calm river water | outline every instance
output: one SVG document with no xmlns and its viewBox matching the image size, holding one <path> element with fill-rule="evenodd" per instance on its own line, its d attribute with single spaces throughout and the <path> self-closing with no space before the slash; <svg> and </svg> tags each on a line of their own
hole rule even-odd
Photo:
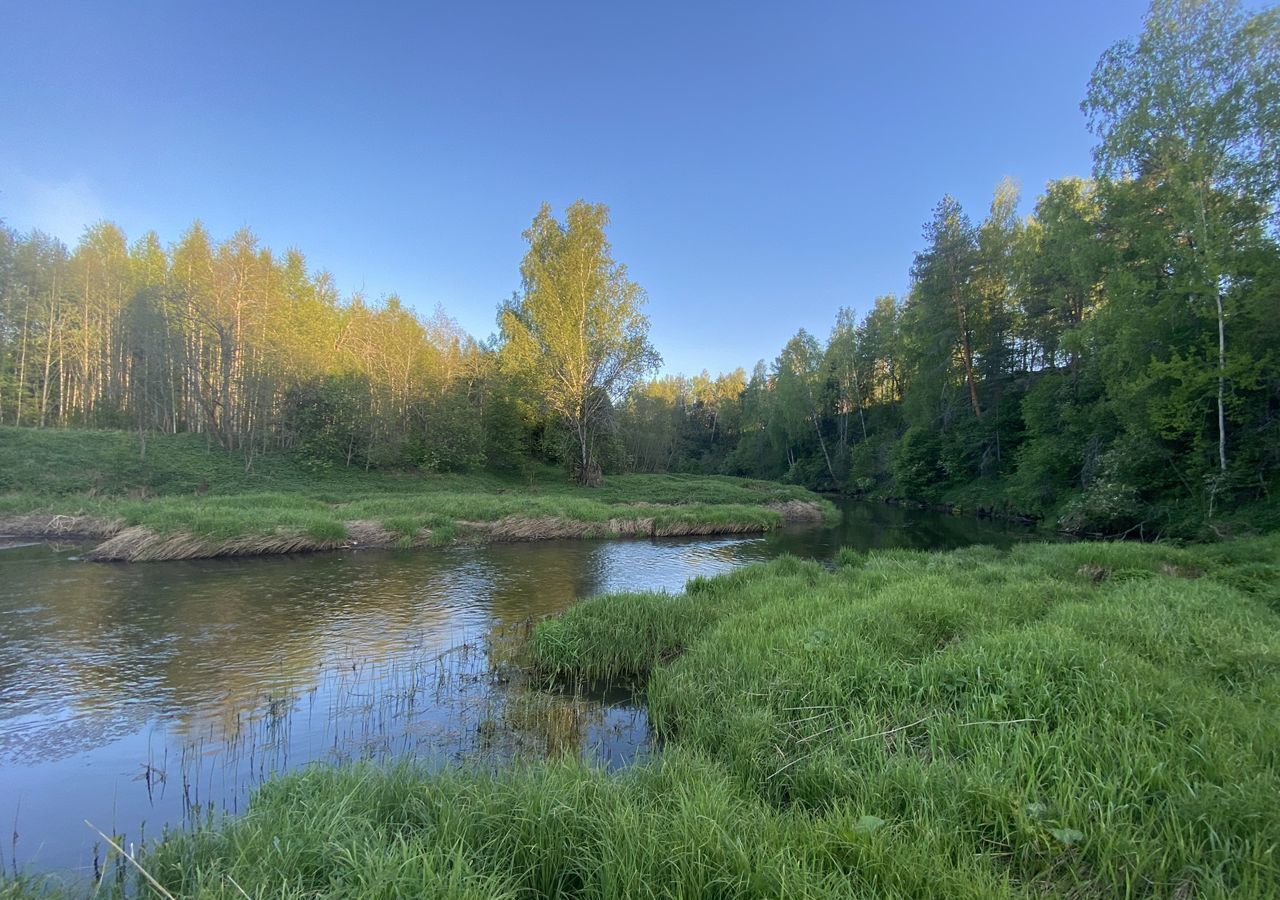
<svg viewBox="0 0 1280 900">
<path fill-rule="evenodd" d="M 250 790 L 268 776 L 311 762 L 410 756 L 441 766 L 457 760 L 492 766 L 515 757 L 573 752 L 614 768 L 645 752 L 647 732 L 643 708 L 626 689 L 549 693 L 526 685 L 502 659 L 532 621 L 599 592 L 681 588 L 686 580 L 786 553 L 829 560 L 842 546 L 947 548 L 976 543 L 1007 545 L 1028 535 L 1018 527 L 876 505 L 847 503 L 840 526 L 787 531 L 763 537 L 557 542 L 145 564 L 103 564 L 78 561 L 76 545 L 37 545 L 0 548 L 0 827 L 3 864 L 11 868 L 92 872 L 99 839 L 84 822 L 132 843 L 209 815 L 242 810 Z"/>
</svg>

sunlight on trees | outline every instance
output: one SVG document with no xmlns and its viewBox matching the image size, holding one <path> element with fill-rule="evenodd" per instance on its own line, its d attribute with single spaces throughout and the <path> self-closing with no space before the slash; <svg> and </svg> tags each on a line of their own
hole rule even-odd
<svg viewBox="0 0 1280 900">
<path fill-rule="evenodd" d="M 571 469 L 580 484 L 600 484 L 602 474 L 597 451 L 614 401 L 633 383 L 659 366 L 660 358 L 648 341 L 648 321 L 641 311 L 645 299 L 641 287 L 628 279 L 625 266 L 615 262 L 604 231 L 608 223 L 608 208 L 579 201 L 568 208 L 562 225 L 545 204 L 524 235 L 530 246 L 521 267 L 524 290 L 500 314 L 504 344 L 501 357 L 505 365 L 524 379 L 549 411 L 565 424 L 574 445 Z"/>
</svg>

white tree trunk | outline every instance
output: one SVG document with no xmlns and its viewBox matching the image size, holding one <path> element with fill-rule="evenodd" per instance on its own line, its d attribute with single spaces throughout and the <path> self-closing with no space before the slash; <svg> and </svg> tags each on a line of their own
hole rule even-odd
<svg viewBox="0 0 1280 900">
<path fill-rule="evenodd" d="M 1217 403 L 1219 458 L 1220 472 L 1225 475 L 1228 467 L 1225 422 L 1224 396 L 1225 392 L 1225 321 L 1222 295 L 1220 290 L 1216 294 L 1218 334 L 1218 370 Z"/>
</svg>

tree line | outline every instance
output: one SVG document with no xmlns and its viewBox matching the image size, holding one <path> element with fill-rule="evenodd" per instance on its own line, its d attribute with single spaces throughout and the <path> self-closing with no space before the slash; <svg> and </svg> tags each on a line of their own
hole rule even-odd
<svg viewBox="0 0 1280 900">
<path fill-rule="evenodd" d="M 485 355 L 482 348 L 442 313 L 424 321 L 393 296 L 373 304 L 358 294 L 341 299 L 328 273 L 310 271 L 301 253 L 272 254 L 247 229 L 216 242 L 198 221 L 168 249 L 153 232 L 129 243 L 120 227 L 105 221 L 87 229 L 74 250 L 37 230 L 25 235 L 0 227 L 0 425 L 103 427 L 201 433 L 221 447 L 245 453 L 247 465 L 258 451 L 286 449 L 360 465 L 471 463 L 482 443 L 474 418 L 484 411 Z"/>
<path fill-rule="evenodd" d="M 423 319 L 393 295 L 372 303 L 359 293 L 341 298 L 328 272 L 313 272 L 296 249 L 278 257 L 246 229 L 217 242 L 198 221 L 169 248 L 151 231 L 130 244 L 120 227 L 107 221 L 88 227 L 74 249 L 36 230 L 23 235 L 0 225 L 0 425 L 136 429 L 143 436 L 152 431 L 201 433 L 214 445 L 244 454 L 247 469 L 264 450 L 293 453 L 312 466 L 431 470 L 517 469 L 531 461 L 564 463 L 582 483 L 599 483 L 604 465 L 618 465 L 609 433 L 613 399 L 659 362 L 649 340 L 643 292 L 614 260 L 606 236 L 607 208 L 578 201 L 559 222 L 545 205 L 525 235 L 530 247 L 521 268 L 523 289 L 499 308 L 500 334 L 478 343 L 442 312 Z"/>
<path fill-rule="evenodd" d="M 1069 530 L 1099 534 L 1158 533 L 1209 521 L 1224 508 L 1268 498 L 1280 472 L 1280 251 L 1275 238 L 1280 161 L 1280 12 L 1247 13 L 1236 2 L 1158 0 L 1150 9 L 1141 38 L 1116 44 L 1098 62 L 1082 108 L 1098 138 L 1093 179 L 1067 178 L 1049 183 L 1028 217 L 1018 216 L 1018 188 L 1002 182 L 984 218 L 977 222 L 951 197 L 943 198 L 926 224 L 905 297 L 881 296 L 861 319 L 841 309 L 825 343 L 800 330 L 771 364 L 720 376 L 668 377 L 635 387 L 621 411 L 627 455 L 642 469 L 729 472 L 790 480 L 821 488 L 1052 516 Z"/>
</svg>

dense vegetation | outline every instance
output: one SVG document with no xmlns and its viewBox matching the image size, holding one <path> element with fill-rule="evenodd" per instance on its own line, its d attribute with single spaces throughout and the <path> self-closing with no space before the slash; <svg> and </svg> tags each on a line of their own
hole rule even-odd
<svg viewBox="0 0 1280 900">
<path fill-rule="evenodd" d="M 1234 0 L 1156 1 L 1140 40 L 1117 43 L 1099 62 L 1082 106 L 1098 139 L 1094 179 L 1067 178 L 1048 184 L 1029 217 L 1020 219 L 1018 187 L 1001 183 L 986 217 L 976 223 L 952 197 L 941 200 L 927 224 L 906 297 L 881 296 L 861 319 L 842 309 L 825 344 L 801 330 L 770 365 L 720 376 L 670 377 L 635 385 L 656 366 L 640 289 L 611 255 L 605 207 L 574 203 L 560 222 L 544 206 L 525 235 L 529 248 L 520 268 L 523 289 L 499 309 L 500 334 L 479 344 L 441 313 L 422 321 L 396 298 L 339 297 L 328 274 L 311 271 L 301 253 L 272 254 L 248 230 L 217 242 L 197 223 L 170 248 L 151 232 L 132 243 L 110 222 L 90 227 L 73 251 L 39 232 L 21 235 L 0 226 L 0 425 L 101 427 L 198 434 L 242 455 L 249 470 L 262 452 L 286 451 L 315 469 L 509 470 L 562 462 L 581 483 L 598 484 L 603 469 L 744 474 L 827 489 L 1032 514 L 1079 533 L 1210 536 L 1227 532 L 1222 513 L 1268 500 L 1280 474 L 1280 258 L 1276 231 L 1280 160 L 1280 10 L 1248 13 Z"/>
<path fill-rule="evenodd" d="M 601 398 L 622 390 L 656 363 L 639 307 L 644 297 L 612 260 L 604 232 L 608 215 L 602 206 L 572 205 L 562 226 L 543 208 L 530 231 L 524 293 L 503 308 L 501 345 L 477 343 L 441 312 L 424 321 L 393 296 L 374 303 L 358 294 L 340 299 L 327 272 L 312 273 L 296 249 L 278 258 L 247 230 L 216 243 L 198 222 L 167 250 L 153 232 L 129 244 L 120 228 L 106 221 L 88 228 L 74 251 L 36 230 L 24 236 L 0 226 L 0 425 L 94 427 L 205 435 L 211 443 L 240 454 L 248 472 L 261 454 L 285 450 L 316 471 L 346 468 L 442 471 L 507 470 L 565 459 L 583 480 L 599 480 L 595 433 L 601 426 Z M 569 285 L 555 282 L 556 272 L 569 265 L 590 269 L 592 278 Z M 562 313 L 566 305 L 591 320 L 591 341 L 580 345 L 581 330 Z M 576 354 L 547 352 L 572 327 Z"/>
<path fill-rule="evenodd" d="M 690 584 L 685 594 L 610 595 L 585 602 L 535 629 L 532 661 L 559 676 L 644 677 L 652 725 L 663 739 L 663 753 L 614 777 L 573 760 L 492 773 L 354 767 L 309 769 L 264 787 L 244 815 L 221 826 L 178 835 L 144 854 L 141 864 L 174 895 L 218 897 L 882 897 L 1272 897 L 1280 881 L 1274 853 L 1280 841 L 1280 637 L 1280 543 L 1270 537 L 1185 549 L 1131 543 L 1023 545 L 1007 553 L 978 548 L 944 554 L 907 552 L 845 553 L 834 570 L 790 558 Z"/>
<path fill-rule="evenodd" d="M 924 229 L 925 245 L 915 258 L 909 295 L 880 297 L 862 319 L 842 309 L 825 344 L 801 330 L 770 365 L 720 376 L 668 377 L 635 388 L 621 417 L 629 457 L 643 470 L 727 471 L 863 493 L 1004 509 L 1048 517 L 1073 531 L 1104 534 L 1212 533 L 1213 520 L 1226 509 L 1268 497 L 1280 473 L 1280 260 L 1275 228 L 1280 162 L 1280 10 L 1248 15 L 1232 2 L 1155 3 L 1140 41 L 1118 43 L 1099 62 L 1083 107 L 1099 140 L 1094 180 L 1069 178 L 1049 183 L 1029 218 L 1019 218 L 1017 186 L 1001 183 L 985 219 L 976 223 L 951 197 L 942 199 Z"/>
</svg>

